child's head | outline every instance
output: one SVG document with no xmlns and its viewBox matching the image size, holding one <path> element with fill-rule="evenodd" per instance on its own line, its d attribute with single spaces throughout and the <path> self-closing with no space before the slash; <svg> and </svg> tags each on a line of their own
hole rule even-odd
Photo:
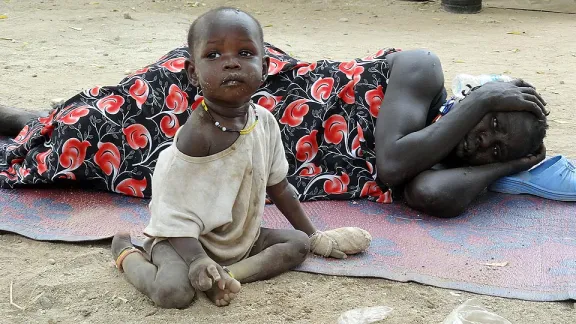
<svg viewBox="0 0 576 324">
<path fill-rule="evenodd" d="M 267 74 L 269 58 L 264 55 L 263 32 L 260 23 L 248 13 L 232 8 L 219 8 L 207 12 L 194 21 L 188 33 L 188 44 L 191 58 L 186 63 L 186 69 L 191 83 L 201 89 L 204 97 L 213 102 L 227 106 L 238 106 L 249 102 L 252 96 L 265 80 Z"/>
</svg>

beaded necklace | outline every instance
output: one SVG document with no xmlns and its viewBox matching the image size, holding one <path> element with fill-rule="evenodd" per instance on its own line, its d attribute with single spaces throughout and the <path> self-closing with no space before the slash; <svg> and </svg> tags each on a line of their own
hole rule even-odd
<svg viewBox="0 0 576 324">
<path fill-rule="evenodd" d="M 215 126 L 224 132 L 237 132 L 241 135 L 245 135 L 250 133 L 256 126 L 258 122 L 258 116 L 257 111 L 255 105 L 251 102 L 250 104 L 254 111 L 255 117 L 255 121 L 249 126 L 243 129 L 239 130 L 231 130 L 223 126 L 217 121 L 214 118 L 210 112 L 204 100 L 202 100 L 202 106 L 214 123 Z"/>
</svg>

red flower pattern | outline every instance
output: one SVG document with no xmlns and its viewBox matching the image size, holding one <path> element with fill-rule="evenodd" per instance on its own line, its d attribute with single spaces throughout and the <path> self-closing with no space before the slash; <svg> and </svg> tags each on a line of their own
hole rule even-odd
<svg viewBox="0 0 576 324">
<path fill-rule="evenodd" d="M 327 143 L 335 144 L 339 144 L 348 134 L 348 130 L 347 123 L 344 117 L 340 115 L 332 115 L 325 121 L 323 125 L 324 129 L 324 137 Z"/>
<path fill-rule="evenodd" d="M 338 96 L 341 100 L 347 104 L 351 104 L 350 105 L 355 103 L 355 87 L 359 79 L 355 78 L 354 78 L 347 83 L 338 94 Z"/>
<path fill-rule="evenodd" d="M 319 79 L 312 85 L 311 94 L 311 95 L 314 99 L 318 101 L 323 102 L 329 98 L 333 88 L 334 84 L 334 79 L 330 77 L 326 78 Z"/>
<path fill-rule="evenodd" d="M 166 105 L 169 109 L 174 111 L 175 114 L 180 114 L 187 110 L 188 106 L 188 94 L 183 91 L 176 85 L 172 84 L 169 89 L 169 93 L 166 99 Z"/>
<path fill-rule="evenodd" d="M 98 143 L 98 152 L 95 154 L 94 159 L 95 163 L 101 168 L 104 173 L 109 176 L 118 171 L 120 165 L 121 159 L 120 153 L 117 147 L 113 143 L 107 142 L 105 143 Z"/>
<path fill-rule="evenodd" d="M 366 163 L 367 169 L 370 174 L 374 174 L 374 169 L 372 163 L 371 163 L 368 161 L 366 161 Z"/>
<path fill-rule="evenodd" d="M 17 172 L 20 178 L 20 179 L 24 179 L 26 177 L 31 173 L 29 168 L 20 167 Z"/>
<path fill-rule="evenodd" d="M 348 174 L 344 172 L 341 176 L 331 176 L 328 180 L 323 183 L 324 191 L 328 194 L 339 195 L 347 192 L 350 181 Z"/>
<path fill-rule="evenodd" d="M 59 157 L 59 162 L 61 166 L 71 171 L 76 169 L 84 163 L 87 149 L 91 146 L 90 142 L 86 141 L 81 141 L 76 138 L 69 138 L 64 144 L 62 148 L 62 152 Z"/>
<path fill-rule="evenodd" d="M 140 180 L 129 178 L 120 182 L 116 187 L 115 192 L 120 193 L 131 196 L 140 197 L 144 197 L 143 191 L 147 188 L 147 180 L 148 179 L 144 178 Z"/>
<path fill-rule="evenodd" d="M 267 109 L 267 110 L 272 112 L 278 104 L 282 99 L 284 97 L 280 96 L 264 96 L 260 98 L 259 97 L 257 104 Z"/>
<path fill-rule="evenodd" d="M 365 140 L 363 130 L 360 125 L 361 124 L 357 124 L 357 128 L 356 128 L 358 133 L 356 137 L 354 139 L 352 143 L 352 151 L 355 152 L 358 150 L 358 156 L 361 156 L 361 150 L 359 150 L 361 146 L 361 142 L 365 142 Z"/>
<path fill-rule="evenodd" d="M 36 159 L 38 173 L 40 174 L 44 174 L 48 169 L 46 162 L 46 157 L 52 153 L 52 151 L 50 148 L 49 150 L 37 154 L 35 159 Z"/>
<path fill-rule="evenodd" d="M 76 180 L 76 176 L 73 172 L 65 171 L 63 172 L 61 172 L 58 176 L 59 179 L 65 179 L 72 180 Z"/>
<path fill-rule="evenodd" d="M 355 60 L 353 61 L 340 63 L 339 68 L 341 72 L 345 73 L 348 78 L 351 79 L 358 78 L 356 77 L 363 73 L 364 69 L 363 67 L 358 65 L 356 61 Z"/>
<path fill-rule="evenodd" d="M 298 161 L 302 162 L 307 161 L 311 161 L 316 155 L 319 149 L 316 137 L 318 133 L 318 130 L 314 130 L 308 135 L 304 136 L 297 141 L 296 148 L 296 154 L 295 156 Z"/>
<path fill-rule="evenodd" d="M 125 136 L 127 142 L 132 149 L 136 149 L 145 148 L 148 144 L 150 140 L 150 134 L 148 130 L 141 124 L 133 124 L 123 129 L 123 133 Z"/>
<path fill-rule="evenodd" d="M 364 185 L 361 192 L 361 197 L 373 196 L 377 196 L 382 193 L 382 191 L 375 181 L 369 181 L 364 184 Z"/>
<path fill-rule="evenodd" d="M 313 163 L 309 163 L 301 170 L 300 175 L 300 176 L 307 177 L 313 177 L 321 173 L 322 172 L 322 168 L 318 166 Z"/>
<path fill-rule="evenodd" d="M 41 124 L 47 125 L 52 123 L 53 121 L 53 119 L 56 113 L 56 110 L 52 110 L 48 116 L 44 117 L 39 117 L 38 120 Z"/>
<path fill-rule="evenodd" d="M 1 172 L 0 171 L 0 176 L 2 176 L 8 179 L 9 180 L 14 181 L 18 180 L 18 177 L 16 172 L 12 165 L 6 170 Z"/>
<path fill-rule="evenodd" d="M 392 191 L 391 190 L 387 190 L 387 191 L 380 195 L 378 197 L 376 201 L 376 202 L 385 204 L 389 204 L 393 202 L 392 193 Z"/>
<path fill-rule="evenodd" d="M 99 100 L 96 104 L 97 108 L 110 114 L 114 114 L 118 113 L 118 112 L 124 103 L 125 101 L 123 97 L 118 95 L 109 95 Z"/>
<path fill-rule="evenodd" d="M 147 101 L 149 94 L 149 87 L 147 83 L 141 79 L 137 78 L 134 84 L 130 87 L 129 92 L 130 96 L 136 101 L 137 106 L 141 109 L 143 104 Z"/>
<path fill-rule="evenodd" d="M 299 99 L 289 104 L 286 108 L 282 117 L 279 122 L 288 126 L 295 127 L 301 124 L 305 115 L 309 112 L 309 107 L 307 103 L 308 99 Z"/>
<path fill-rule="evenodd" d="M 390 191 L 383 192 L 381 188 L 379 187 L 375 181 L 369 181 L 364 184 L 364 185 L 361 192 L 360 197 L 373 197 L 377 198 L 376 202 L 383 203 L 391 203 L 392 199 Z"/>
<path fill-rule="evenodd" d="M 288 62 L 279 60 L 271 57 L 269 66 L 268 73 L 270 76 L 278 74 L 284 67 Z"/>
<path fill-rule="evenodd" d="M 383 56 L 386 52 L 387 51 L 383 49 L 379 49 L 375 54 L 365 57 L 363 60 L 367 61 L 371 61 L 378 57 Z"/>
<path fill-rule="evenodd" d="M 89 90 L 89 94 L 94 97 L 98 96 L 99 93 L 101 88 L 97 86 L 98 87 L 94 87 Z"/>
<path fill-rule="evenodd" d="M 28 125 L 25 125 L 24 127 L 14 139 L 15 142 L 19 144 L 21 144 L 25 143 L 32 134 Z"/>
<path fill-rule="evenodd" d="M 380 109 L 381 104 L 384 98 L 384 95 L 383 88 L 381 85 L 377 85 L 379 86 L 375 89 L 367 91 L 365 97 L 366 101 L 369 105 L 369 109 L 370 113 L 373 117 L 377 117 Z"/>
<path fill-rule="evenodd" d="M 55 126 L 51 124 L 43 127 L 41 131 L 41 135 L 42 135 L 50 137 L 52 134 L 55 128 Z"/>
<path fill-rule="evenodd" d="M 165 135 L 166 136 L 170 138 L 174 137 L 176 133 L 180 126 L 179 122 L 175 115 L 171 113 L 169 113 L 161 119 L 160 126 L 161 130 Z"/>
<path fill-rule="evenodd" d="M 311 64 L 308 64 L 297 69 L 297 75 L 304 75 L 307 73 L 311 72 L 316 69 L 317 65 L 317 63 L 315 62 Z"/>
<path fill-rule="evenodd" d="M 177 58 L 171 59 L 161 64 L 160 65 L 160 66 L 165 68 L 172 72 L 176 73 L 182 71 L 184 68 L 186 59 L 181 57 L 182 58 Z"/>
<path fill-rule="evenodd" d="M 69 125 L 73 125 L 77 123 L 81 117 L 83 117 L 89 114 L 89 109 L 85 106 L 81 106 L 83 107 L 76 108 L 64 115 L 59 117 L 58 120 L 63 123 Z"/>
</svg>

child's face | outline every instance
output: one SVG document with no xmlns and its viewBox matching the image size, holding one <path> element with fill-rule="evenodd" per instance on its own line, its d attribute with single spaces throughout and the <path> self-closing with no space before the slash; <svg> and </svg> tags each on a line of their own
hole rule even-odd
<svg viewBox="0 0 576 324">
<path fill-rule="evenodd" d="M 262 84 L 267 74 L 269 58 L 263 55 L 263 45 L 260 40 L 257 24 L 245 14 L 232 12 L 219 14 L 212 22 L 202 22 L 197 31 L 197 38 L 191 61 L 187 63 L 187 71 L 192 84 L 200 87 L 205 98 L 212 102 L 227 106 L 239 106 L 249 102 L 252 96 Z"/>
</svg>

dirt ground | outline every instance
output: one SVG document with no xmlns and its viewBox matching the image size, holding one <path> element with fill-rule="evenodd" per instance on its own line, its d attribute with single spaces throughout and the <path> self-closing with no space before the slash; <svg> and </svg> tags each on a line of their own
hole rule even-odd
<svg viewBox="0 0 576 324">
<path fill-rule="evenodd" d="M 254 13 L 265 28 L 266 40 L 303 59 L 331 58 L 345 60 L 371 53 L 382 47 L 427 48 L 441 56 L 448 84 L 457 73 L 505 73 L 525 78 L 539 89 L 552 110 L 549 134 L 546 143 L 550 154 L 563 154 L 576 159 L 574 139 L 576 88 L 576 15 L 490 9 L 476 15 L 452 15 L 440 10 L 439 1 L 425 3 L 383 0 L 344 1 L 340 0 L 271 0 L 207 1 L 206 5 L 180 0 L 131 0 L 117 1 L 59 0 L 0 0 L 0 102 L 27 108 L 47 108 L 52 98 L 68 97 L 95 85 L 115 84 L 127 73 L 155 60 L 169 50 L 184 43 L 186 30 L 191 21 L 206 9 L 221 5 L 234 5 Z M 576 312 L 573 302 L 539 303 L 480 296 L 409 283 L 399 283 L 385 280 L 344 278 L 292 272 L 269 281 L 245 285 L 239 297 L 230 307 L 218 309 L 202 297 L 188 310 L 159 310 L 124 280 L 112 265 L 108 242 L 81 245 L 35 242 L 12 234 L 1 234 L 0 239 L 0 323 L 335 323 L 340 313 L 353 308 L 382 305 L 394 308 L 391 316 L 383 323 L 439 323 L 458 305 L 470 297 L 477 297 L 492 310 L 516 323 L 576 323 Z M 21 310 L 9 304 L 9 288 L 12 281 L 14 303 L 26 308 Z"/>
</svg>

